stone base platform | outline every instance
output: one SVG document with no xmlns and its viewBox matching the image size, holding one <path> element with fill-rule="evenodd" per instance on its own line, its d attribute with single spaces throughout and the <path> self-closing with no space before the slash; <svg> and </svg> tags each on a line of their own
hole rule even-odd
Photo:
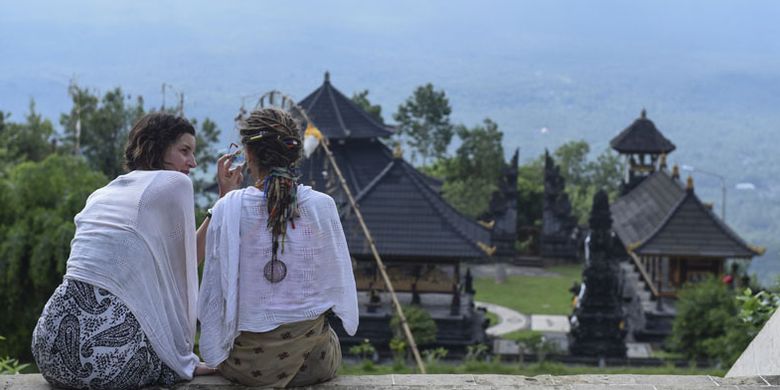
<svg viewBox="0 0 780 390">
<path fill-rule="evenodd" d="M 619 390 L 665 390 L 752 389 L 780 388 L 780 376 L 764 376 L 725 378 L 706 376 L 642 375 L 584 375 L 558 376 L 542 375 L 534 377 L 507 375 L 451 375 L 386 375 L 364 376 L 341 376 L 329 382 L 310 387 L 316 389 L 385 389 L 390 390 L 413 389 L 461 389 L 472 390 L 495 389 L 528 389 L 587 390 L 596 389 Z M 24 375 L 0 375 L 0 390 L 13 389 L 40 390 L 53 388 L 38 374 L 26 374 Z M 220 377 L 199 377 L 190 382 L 186 382 L 173 387 L 177 389 L 247 389 L 246 387 L 235 385 Z"/>
</svg>

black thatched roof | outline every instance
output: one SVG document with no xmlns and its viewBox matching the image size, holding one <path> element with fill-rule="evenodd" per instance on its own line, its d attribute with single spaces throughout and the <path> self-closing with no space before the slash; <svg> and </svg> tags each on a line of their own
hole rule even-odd
<svg viewBox="0 0 780 390">
<path fill-rule="evenodd" d="M 305 109 L 310 118 L 327 138 L 333 140 L 349 138 L 353 139 L 386 137 L 392 134 L 385 126 L 379 123 L 342 93 L 332 86 L 329 79 L 329 75 L 326 71 L 323 84 L 301 101 L 299 105 Z"/>
<path fill-rule="evenodd" d="M 399 259 L 434 261 L 447 261 L 483 258 L 487 256 L 478 243 L 490 245 L 490 232 L 475 221 L 460 214 L 444 200 L 428 178 L 400 158 L 394 158 L 389 148 L 377 140 L 364 140 L 331 143 L 333 153 L 352 192 L 379 251 L 383 257 Z M 357 256 L 370 256 L 371 252 L 356 218 L 348 207 L 343 207 L 342 221 L 351 254 Z M 326 170 L 324 152 L 319 150 L 304 162 L 302 169 L 302 182 L 327 193 L 327 178 L 321 174 Z"/>
<path fill-rule="evenodd" d="M 379 252 L 385 256 L 415 258 L 441 258 L 452 260 L 482 258 L 486 256 L 477 243 L 481 242 L 487 246 L 490 242 L 490 234 L 488 230 L 461 215 L 441 198 L 426 182 L 422 175 L 402 159 L 394 159 L 387 165 L 376 179 L 361 191 L 357 198 L 366 223 L 370 228 Z M 354 215 L 346 210 L 343 218 L 351 253 L 367 255 L 371 252 Z"/>
<path fill-rule="evenodd" d="M 646 111 L 642 110 L 641 116 L 637 119 L 628 127 L 610 141 L 611 147 L 618 152 L 621 153 L 667 154 L 675 150 L 675 145 L 669 140 L 657 129 L 652 121 L 646 118 Z"/>
<path fill-rule="evenodd" d="M 686 190 L 679 181 L 669 176 L 665 171 L 661 170 L 649 176 L 630 192 L 616 200 L 611 206 L 612 215 L 614 220 L 613 229 L 627 248 L 637 254 L 645 256 L 666 256 L 724 258 L 749 258 L 761 254 L 761 250 L 750 246 L 724 223 L 713 212 L 703 205 L 692 189 Z"/>
</svg>

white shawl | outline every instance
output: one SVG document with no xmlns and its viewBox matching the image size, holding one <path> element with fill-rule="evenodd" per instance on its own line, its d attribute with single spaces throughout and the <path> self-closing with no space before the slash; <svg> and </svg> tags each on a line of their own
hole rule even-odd
<svg viewBox="0 0 780 390">
<path fill-rule="evenodd" d="M 76 233 L 71 245 L 71 253 L 67 263 L 66 278 L 83 281 L 107 290 L 117 296 L 133 313 L 160 359 L 182 378 L 191 379 L 199 359 L 193 352 L 196 323 L 196 302 L 198 289 L 193 189 L 191 180 L 187 176 L 175 171 L 143 171 L 137 170 L 117 178 L 107 185 L 91 194 L 84 209 L 75 217 Z"/>
<path fill-rule="evenodd" d="M 198 317 L 201 322 L 200 353 L 206 364 L 214 368 L 227 358 L 240 331 L 261 332 L 270 331 L 283 324 L 313 319 L 330 309 L 340 317 L 347 333 L 354 336 L 358 325 L 357 297 L 351 260 L 335 203 L 331 197 L 305 186 L 298 185 L 298 203 L 301 216 L 295 219 L 295 229 L 288 223 L 284 252 L 279 254 L 279 259 L 287 265 L 287 277 L 278 283 L 270 283 L 263 276 L 263 266 L 270 260 L 271 236 L 266 227 L 267 215 L 263 193 L 255 187 L 232 191 L 215 205 L 207 234 L 206 247 L 206 258 L 198 304 Z"/>
</svg>

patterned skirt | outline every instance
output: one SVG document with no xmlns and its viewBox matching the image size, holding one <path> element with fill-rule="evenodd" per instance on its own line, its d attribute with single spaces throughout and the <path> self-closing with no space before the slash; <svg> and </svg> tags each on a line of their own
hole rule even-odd
<svg viewBox="0 0 780 390">
<path fill-rule="evenodd" d="M 132 389 L 150 385 L 170 386 L 181 380 L 176 373 L 160 360 L 133 314 L 116 296 L 105 290 L 80 281 L 65 279 L 48 301 L 33 333 L 32 351 L 39 370 L 46 380 L 58 387 L 81 389 Z"/>
<path fill-rule="evenodd" d="M 278 388 L 307 386 L 327 381 L 335 377 L 340 366 L 342 357 L 338 337 L 326 322 L 326 314 L 315 319 L 283 325 L 271 331 L 261 333 L 241 332 L 235 340 L 227 360 L 218 366 L 222 375 L 229 380 L 253 387 L 271 387 Z"/>
</svg>

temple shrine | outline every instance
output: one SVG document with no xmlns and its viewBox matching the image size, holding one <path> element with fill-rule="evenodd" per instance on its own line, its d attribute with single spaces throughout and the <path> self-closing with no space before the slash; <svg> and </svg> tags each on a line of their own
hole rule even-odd
<svg viewBox="0 0 780 390">
<path fill-rule="evenodd" d="M 626 308 L 628 330 L 636 340 L 661 341 L 671 332 L 671 322 L 675 315 L 674 302 L 678 290 L 687 282 L 694 282 L 709 276 L 720 276 L 728 259 L 750 259 L 763 253 L 763 249 L 748 244 L 696 196 L 692 177 L 682 182 L 676 165 L 670 172 L 666 165 L 666 155 L 675 149 L 675 145 L 661 133 L 643 110 L 640 117 L 611 141 L 611 146 L 626 160 L 626 172 L 622 187 L 622 194 L 610 207 L 614 222 L 613 229 L 622 244 L 627 261 L 623 263 L 623 277 L 626 287 L 623 292 Z"/>
<path fill-rule="evenodd" d="M 464 269 L 468 264 L 484 261 L 495 255 L 499 244 L 501 254 L 507 253 L 506 237 L 514 234 L 516 215 L 516 168 L 505 173 L 505 180 L 515 181 L 504 186 L 507 193 L 496 197 L 490 223 L 480 223 L 462 215 L 445 201 L 439 192 L 440 182 L 419 172 L 403 158 L 400 148 L 391 148 L 385 142 L 393 133 L 335 88 L 326 72 L 323 84 L 299 103 L 314 124 L 327 139 L 336 161 L 373 237 L 394 287 L 402 304 L 417 304 L 430 313 L 438 328 L 436 344 L 453 349 L 486 341 L 483 313 L 474 308 L 470 273 Z M 366 239 L 329 164 L 324 152 L 320 148 L 303 162 L 301 182 L 332 196 L 340 209 L 342 223 L 353 260 L 360 307 L 360 326 L 355 337 L 338 334 L 344 344 L 353 344 L 368 338 L 376 347 L 386 345 L 393 336 L 389 324 L 394 311 Z"/>
</svg>

